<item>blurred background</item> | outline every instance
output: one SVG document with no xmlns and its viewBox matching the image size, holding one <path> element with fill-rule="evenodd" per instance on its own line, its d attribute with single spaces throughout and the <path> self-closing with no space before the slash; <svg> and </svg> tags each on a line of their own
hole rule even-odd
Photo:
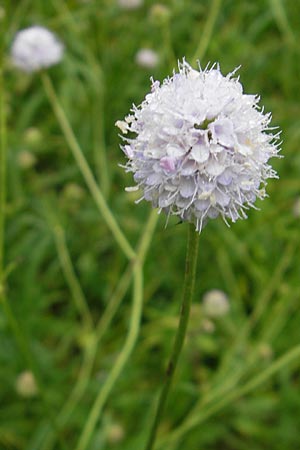
<svg viewBox="0 0 300 450">
<path fill-rule="evenodd" d="M 134 248 L 145 228 L 152 207 L 144 201 L 136 206 L 137 193 L 125 193 L 124 188 L 132 185 L 132 177 L 118 165 L 125 163 L 115 122 L 124 118 L 133 103 L 139 104 L 150 89 L 150 76 L 162 81 L 184 56 L 194 67 L 198 58 L 202 66 L 218 61 L 224 75 L 240 65 L 239 74 L 246 93 L 261 94 L 261 103 L 273 116 L 272 125 L 282 128 L 282 158 L 272 161 L 281 178 L 268 182 L 268 199 L 257 204 L 261 211 L 250 211 L 248 220 L 238 222 L 229 228 L 220 220 L 211 221 L 201 234 L 196 292 L 187 339 L 157 442 L 157 449 L 214 450 L 300 449 L 300 355 L 296 352 L 300 337 L 299 232 L 300 204 L 300 89 L 299 2 L 290 0 L 256 0 L 239 2 L 228 0 L 170 0 L 159 3 L 148 0 L 13 0 L 0 5 L 3 82 L 2 90 L 7 124 L 7 189 L 4 278 L 7 308 L 0 309 L 0 450 L 75 449 L 97 394 L 107 379 L 123 345 L 132 311 L 132 292 L 125 290 L 109 325 L 95 346 L 94 326 L 102 317 L 128 264 L 96 207 L 67 143 L 43 88 L 39 75 L 27 75 L 14 68 L 9 57 L 10 46 L 17 30 L 36 24 L 50 28 L 65 45 L 63 62 L 48 71 L 59 99 L 95 177 L 115 217 Z M 113 388 L 91 434 L 87 448 L 91 450 L 110 449 L 143 450 L 177 323 L 184 271 L 186 228 L 173 217 L 165 229 L 165 217 L 160 217 L 144 264 L 144 296 L 141 329 L 133 352 Z M 86 302 L 93 326 L 87 326 L 75 307 L 78 297 Z"/>
</svg>

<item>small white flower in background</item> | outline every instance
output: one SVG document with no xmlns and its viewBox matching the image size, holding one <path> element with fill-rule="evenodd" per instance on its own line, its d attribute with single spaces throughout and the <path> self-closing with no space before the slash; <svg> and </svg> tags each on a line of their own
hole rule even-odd
<svg viewBox="0 0 300 450">
<path fill-rule="evenodd" d="M 153 68 L 157 66 L 159 61 L 159 57 L 157 53 L 154 50 L 146 48 L 142 48 L 136 53 L 135 60 L 138 65 L 145 68 Z"/>
<path fill-rule="evenodd" d="M 17 158 L 18 164 L 20 168 L 25 170 L 31 168 L 36 164 L 37 160 L 34 154 L 31 152 L 27 150 L 24 150 L 20 151 Z"/>
<path fill-rule="evenodd" d="M 298 218 L 299 216 L 300 218 L 300 197 L 298 197 L 295 201 L 293 207 L 293 212 L 294 216 Z"/>
<path fill-rule="evenodd" d="M 23 371 L 25 372 L 20 373 L 16 381 L 15 387 L 18 394 L 23 397 L 28 398 L 36 396 L 38 392 L 38 389 L 35 378 L 32 372 L 28 371 Z"/>
<path fill-rule="evenodd" d="M 123 441 L 125 436 L 125 432 L 124 428 L 120 423 L 116 422 L 111 424 L 110 424 L 107 429 L 107 441 L 111 444 L 117 444 Z"/>
<path fill-rule="evenodd" d="M 261 343 L 258 347 L 258 351 L 261 358 L 265 360 L 269 360 L 273 358 L 274 352 L 270 344 L 266 343 Z"/>
<path fill-rule="evenodd" d="M 33 26 L 17 32 L 11 50 L 11 54 L 12 60 L 15 66 L 26 72 L 32 72 L 55 65 L 61 61 L 63 54 L 63 45 L 52 32 L 45 28 L 40 26 Z"/>
<path fill-rule="evenodd" d="M 155 21 L 153 22 L 161 23 L 166 21 L 169 20 L 170 16 L 170 9 L 166 6 L 162 4 L 158 3 L 155 3 L 150 9 L 150 18 Z"/>
<path fill-rule="evenodd" d="M 121 8 L 126 9 L 135 9 L 139 7 L 143 4 L 143 0 L 118 0 L 118 4 Z"/>
<path fill-rule="evenodd" d="M 228 312 L 230 307 L 227 295 L 221 290 L 214 289 L 214 290 L 207 291 L 203 297 L 203 310 L 205 315 L 212 317 L 219 317 L 224 315 Z"/>
<path fill-rule="evenodd" d="M 179 73 L 174 73 L 162 83 L 152 80 L 152 89 L 139 107 L 133 106 L 131 114 L 116 123 L 124 134 L 130 132 L 135 133 L 135 137 L 124 137 L 125 144 L 121 147 L 129 160 L 125 167 L 127 172 L 133 172 L 136 185 L 128 190 L 141 189 L 142 198 L 152 203 L 153 207 L 170 214 L 177 215 L 181 220 L 194 222 L 199 233 L 209 218 L 215 218 L 220 215 L 228 225 L 227 218 L 234 222 L 239 218 L 247 218 L 246 211 L 253 206 L 257 197 L 262 199 L 266 196 L 265 187 L 267 178 L 277 178 L 277 174 L 267 162 L 272 157 L 277 155 L 279 151 L 277 142 L 279 134 L 271 135 L 269 125 L 272 115 L 264 114 L 258 105 L 259 97 L 255 95 L 246 95 L 240 82 L 231 74 L 223 76 L 218 65 L 214 65 L 211 69 L 194 70 L 184 61 L 179 66 Z"/>
<path fill-rule="evenodd" d="M 0 6 L 0 20 L 4 19 L 6 15 L 6 13 L 4 7 Z"/>
</svg>

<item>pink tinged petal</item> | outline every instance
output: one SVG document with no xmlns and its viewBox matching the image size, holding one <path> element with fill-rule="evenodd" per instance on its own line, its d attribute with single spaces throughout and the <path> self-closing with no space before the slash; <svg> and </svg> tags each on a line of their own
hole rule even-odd
<svg viewBox="0 0 300 450">
<path fill-rule="evenodd" d="M 193 147 L 190 154 L 196 162 L 201 163 L 202 163 L 208 160 L 210 153 L 208 147 L 201 145 L 197 144 L 193 146 Z"/>
<path fill-rule="evenodd" d="M 165 171 L 170 172 L 174 172 L 176 169 L 176 160 L 174 157 L 166 156 L 160 159 L 160 167 L 162 167 Z"/>
<path fill-rule="evenodd" d="M 195 188 L 195 183 L 193 178 L 183 178 L 179 187 L 179 190 L 182 197 L 186 198 L 190 197 L 194 194 Z"/>
<path fill-rule="evenodd" d="M 219 163 L 218 161 L 214 159 L 210 159 L 207 164 L 206 166 L 206 170 L 208 174 L 208 175 L 215 176 L 219 176 L 225 169 L 224 165 Z"/>
</svg>

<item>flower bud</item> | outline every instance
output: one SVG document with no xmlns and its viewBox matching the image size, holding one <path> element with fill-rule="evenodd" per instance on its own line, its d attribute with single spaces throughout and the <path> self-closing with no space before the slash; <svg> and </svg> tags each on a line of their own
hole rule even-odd
<svg viewBox="0 0 300 450">
<path fill-rule="evenodd" d="M 207 291 L 203 297 L 203 310 L 205 315 L 212 317 L 219 317 L 225 315 L 229 310 L 229 304 L 227 295 L 221 290 L 214 289 L 214 290 Z"/>
<path fill-rule="evenodd" d="M 32 372 L 30 371 L 25 371 L 21 373 L 20 373 L 16 381 L 15 387 L 18 394 L 23 397 L 28 398 L 36 396 L 38 392 L 38 389 L 35 378 Z"/>
</svg>

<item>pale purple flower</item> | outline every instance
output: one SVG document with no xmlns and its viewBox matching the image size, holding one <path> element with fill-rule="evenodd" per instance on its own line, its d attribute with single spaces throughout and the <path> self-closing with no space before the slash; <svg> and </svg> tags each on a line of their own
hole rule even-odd
<svg viewBox="0 0 300 450">
<path fill-rule="evenodd" d="M 239 80 L 233 77 L 234 72 L 224 77 L 217 64 L 206 70 L 194 70 L 184 61 L 179 66 L 179 73 L 175 73 L 161 84 L 157 81 L 152 81 L 152 89 L 139 107 L 133 106 L 131 115 L 116 123 L 124 134 L 130 133 L 129 137 L 124 137 L 125 144 L 121 147 L 128 159 L 125 170 L 133 173 L 137 188 L 143 192 L 141 198 L 151 202 L 153 206 L 161 211 L 178 216 L 181 220 L 194 222 L 197 230 L 201 231 L 209 218 L 222 217 L 227 224 L 228 219 L 234 222 L 239 218 L 247 218 L 246 211 L 253 206 L 256 198 L 262 199 L 266 196 L 265 187 L 267 178 L 277 178 L 277 174 L 268 163 L 269 159 L 278 154 L 278 134 L 272 135 L 269 126 L 272 114 L 263 114 L 263 110 L 258 106 L 259 96 L 243 94 L 243 88 Z"/>
<path fill-rule="evenodd" d="M 11 52 L 12 60 L 15 66 L 26 72 L 32 72 L 55 65 L 62 59 L 63 53 L 63 45 L 52 32 L 45 28 L 40 26 L 33 26 L 20 31 L 16 35 L 12 45 Z"/>
</svg>

